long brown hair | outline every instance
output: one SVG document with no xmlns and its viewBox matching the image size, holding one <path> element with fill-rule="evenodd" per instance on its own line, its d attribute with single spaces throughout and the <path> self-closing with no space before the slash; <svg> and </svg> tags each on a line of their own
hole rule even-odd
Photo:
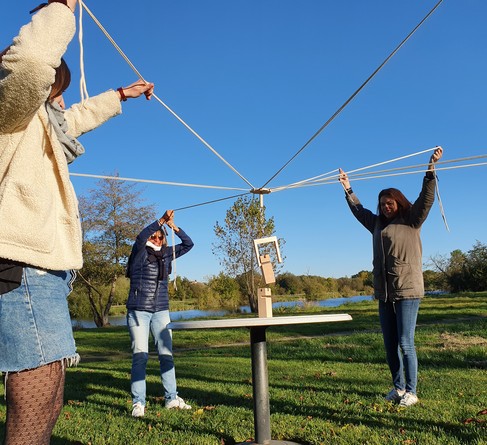
<svg viewBox="0 0 487 445">
<path fill-rule="evenodd" d="M 380 218 L 385 221 L 386 219 L 381 210 L 380 201 L 383 196 L 392 199 L 397 203 L 399 215 L 403 216 L 412 208 L 412 204 L 404 195 L 401 191 L 395 188 L 388 188 L 381 191 L 378 196 L 378 203 L 377 212 Z"/>
<path fill-rule="evenodd" d="M 51 100 L 59 96 L 69 87 L 71 80 L 71 74 L 69 69 L 66 63 L 62 57 L 61 59 L 61 63 L 56 69 L 55 81 L 52 85 L 51 92 L 48 99 Z"/>
<path fill-rule="evenodd" d="M 60 64 L 55 70 L 55 79 L 52 85 L 50 94 L 48 98 L 50 101 L 56 97 L 60 95 L 69 87 L 71 80 L 71 74 L 68 66 L 62 57 Z M 0 52 L 0 64 L 2 61 L 3 56 L 7 53 L 11 46 L 9 46 Z"/>
</svg>

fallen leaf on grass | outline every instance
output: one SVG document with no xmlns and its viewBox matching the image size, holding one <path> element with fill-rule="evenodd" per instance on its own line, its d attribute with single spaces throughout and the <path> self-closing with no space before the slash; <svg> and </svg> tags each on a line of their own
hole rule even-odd
<svg viewBox="0 0 487 445">
<path fill-rule="evenodd" d="M 73 406 L 74 405 L 78 406 L 83 404 L 81 403 L 83 402 L 76 400 L 68 400 L 67 403 L 67 405 Z"/>
<path fill-rule="evenodd" d="M 474 422 L 480 424 L 485 422 L 487 421 L 475 418 L 468 418 L 463 421 L 463 425 L 464 424 L 466 425 Z"/>
<path fill-rule="evenodd" d="M 463 421 L 463 424 L 469 424 L 474 422 L 477 423 L 483 423 L 487 421 L 475 418 L 468 418 Z M 476 416 L 487 415 L 487 409 L 486 409 L 479 411 Z"/>
<path fill-rule="evenodd" d="M 374 403 L 372 406 L 372 409 L 377 412 L 381 413 L 384 410 L 382 405 Z"/>
</svg>

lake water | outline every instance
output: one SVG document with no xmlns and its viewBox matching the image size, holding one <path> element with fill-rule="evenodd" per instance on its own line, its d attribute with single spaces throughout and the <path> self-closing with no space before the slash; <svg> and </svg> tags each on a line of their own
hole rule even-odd
<svg viewBox="0 0 487 445">
<path fill-rule="evenodd" d="M 314 301 L 297 301 L 277 302 L 272 304 L 273 309 L 277 309 L 281 307 L 285 307 L 308 306 L 331 307 L 338 307 L 345 304 L 350 303 L 372 300 L 373 296 L 354 296 L 347 297 Z M 183 311 L 171 311 L 171 321 L 187 320 L 204 317 L 220 317 L 232 313 L 228 310 L 187 310 Z M 82 328 L 95 328 L 96 326 L 92 320 L 81 320 L 72 320 L 73 327 Z M 109 317 L 109 321 L 112 326 L 126 326 L 126 315 L 114 316 Z M 251 313 L 250 306 L 243 306 L 239 308 L 239 313 Z"/>
</svg>

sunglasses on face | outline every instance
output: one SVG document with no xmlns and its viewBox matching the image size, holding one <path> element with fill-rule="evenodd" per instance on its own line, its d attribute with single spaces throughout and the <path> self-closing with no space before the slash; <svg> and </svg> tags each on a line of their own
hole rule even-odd
<svg viewBox="0 0 487 445">
<path fill-rule="evenodd" d="M 149 239 L 153 240 L 160 239 L 158 240 L 162 240 L 165 238 L 161 235 L 157 235 L 153 234 L 155 235 L 151 235 Z"/>
</svg>

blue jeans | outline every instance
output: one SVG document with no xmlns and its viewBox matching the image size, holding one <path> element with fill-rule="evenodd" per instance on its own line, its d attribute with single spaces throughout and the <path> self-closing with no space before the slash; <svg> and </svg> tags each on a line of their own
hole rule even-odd
<svg viewBox="0 0 487 445">
<path fill-rule="evenodd" d="M 71 285 L 75 275 L 73 271 L 48 271 L 31 267 L 24 267 L 21 285 L 15 289 L 0 295 L 0 372 L 6 372 L 19 371 L 36 368 L 57 361 L 66 359 L 67 364 L 76 364 L 79 358 L 76 352 L 67 300 L 68 295 L 72 289 Z"/>
<path fill-rule="evenodd" d="M 392 377 L 392 381 L 394 388 L 416 394 L 418 368 L 418 364 L 414 340 L 417 317 L 420 303 L 420 299 L 407 299 L 394 302 L 395 303 L 379 301 L 379 315 L 383 336 L 387 360 Z"/>
<path fill-rule="evenodd" d="M 170 322 L 170 315 L 168 310 L 153 313 L 145 311 L 129 310 L 127 314 L 127 323 L 131 339 L 132 351 L 131 390 L 134 404 L 138 402 L 145 406 L 146 404 L 146 367 L 149 355 L 149 334 L 152 333 L 158 354 L 161 380 L 165 391 L 165 399 L 168 401 L 175 399 L 177 395 L 177 389 L 175 371 L 172 349 L 172 332 L 166 327 Z"/>
</svg>

